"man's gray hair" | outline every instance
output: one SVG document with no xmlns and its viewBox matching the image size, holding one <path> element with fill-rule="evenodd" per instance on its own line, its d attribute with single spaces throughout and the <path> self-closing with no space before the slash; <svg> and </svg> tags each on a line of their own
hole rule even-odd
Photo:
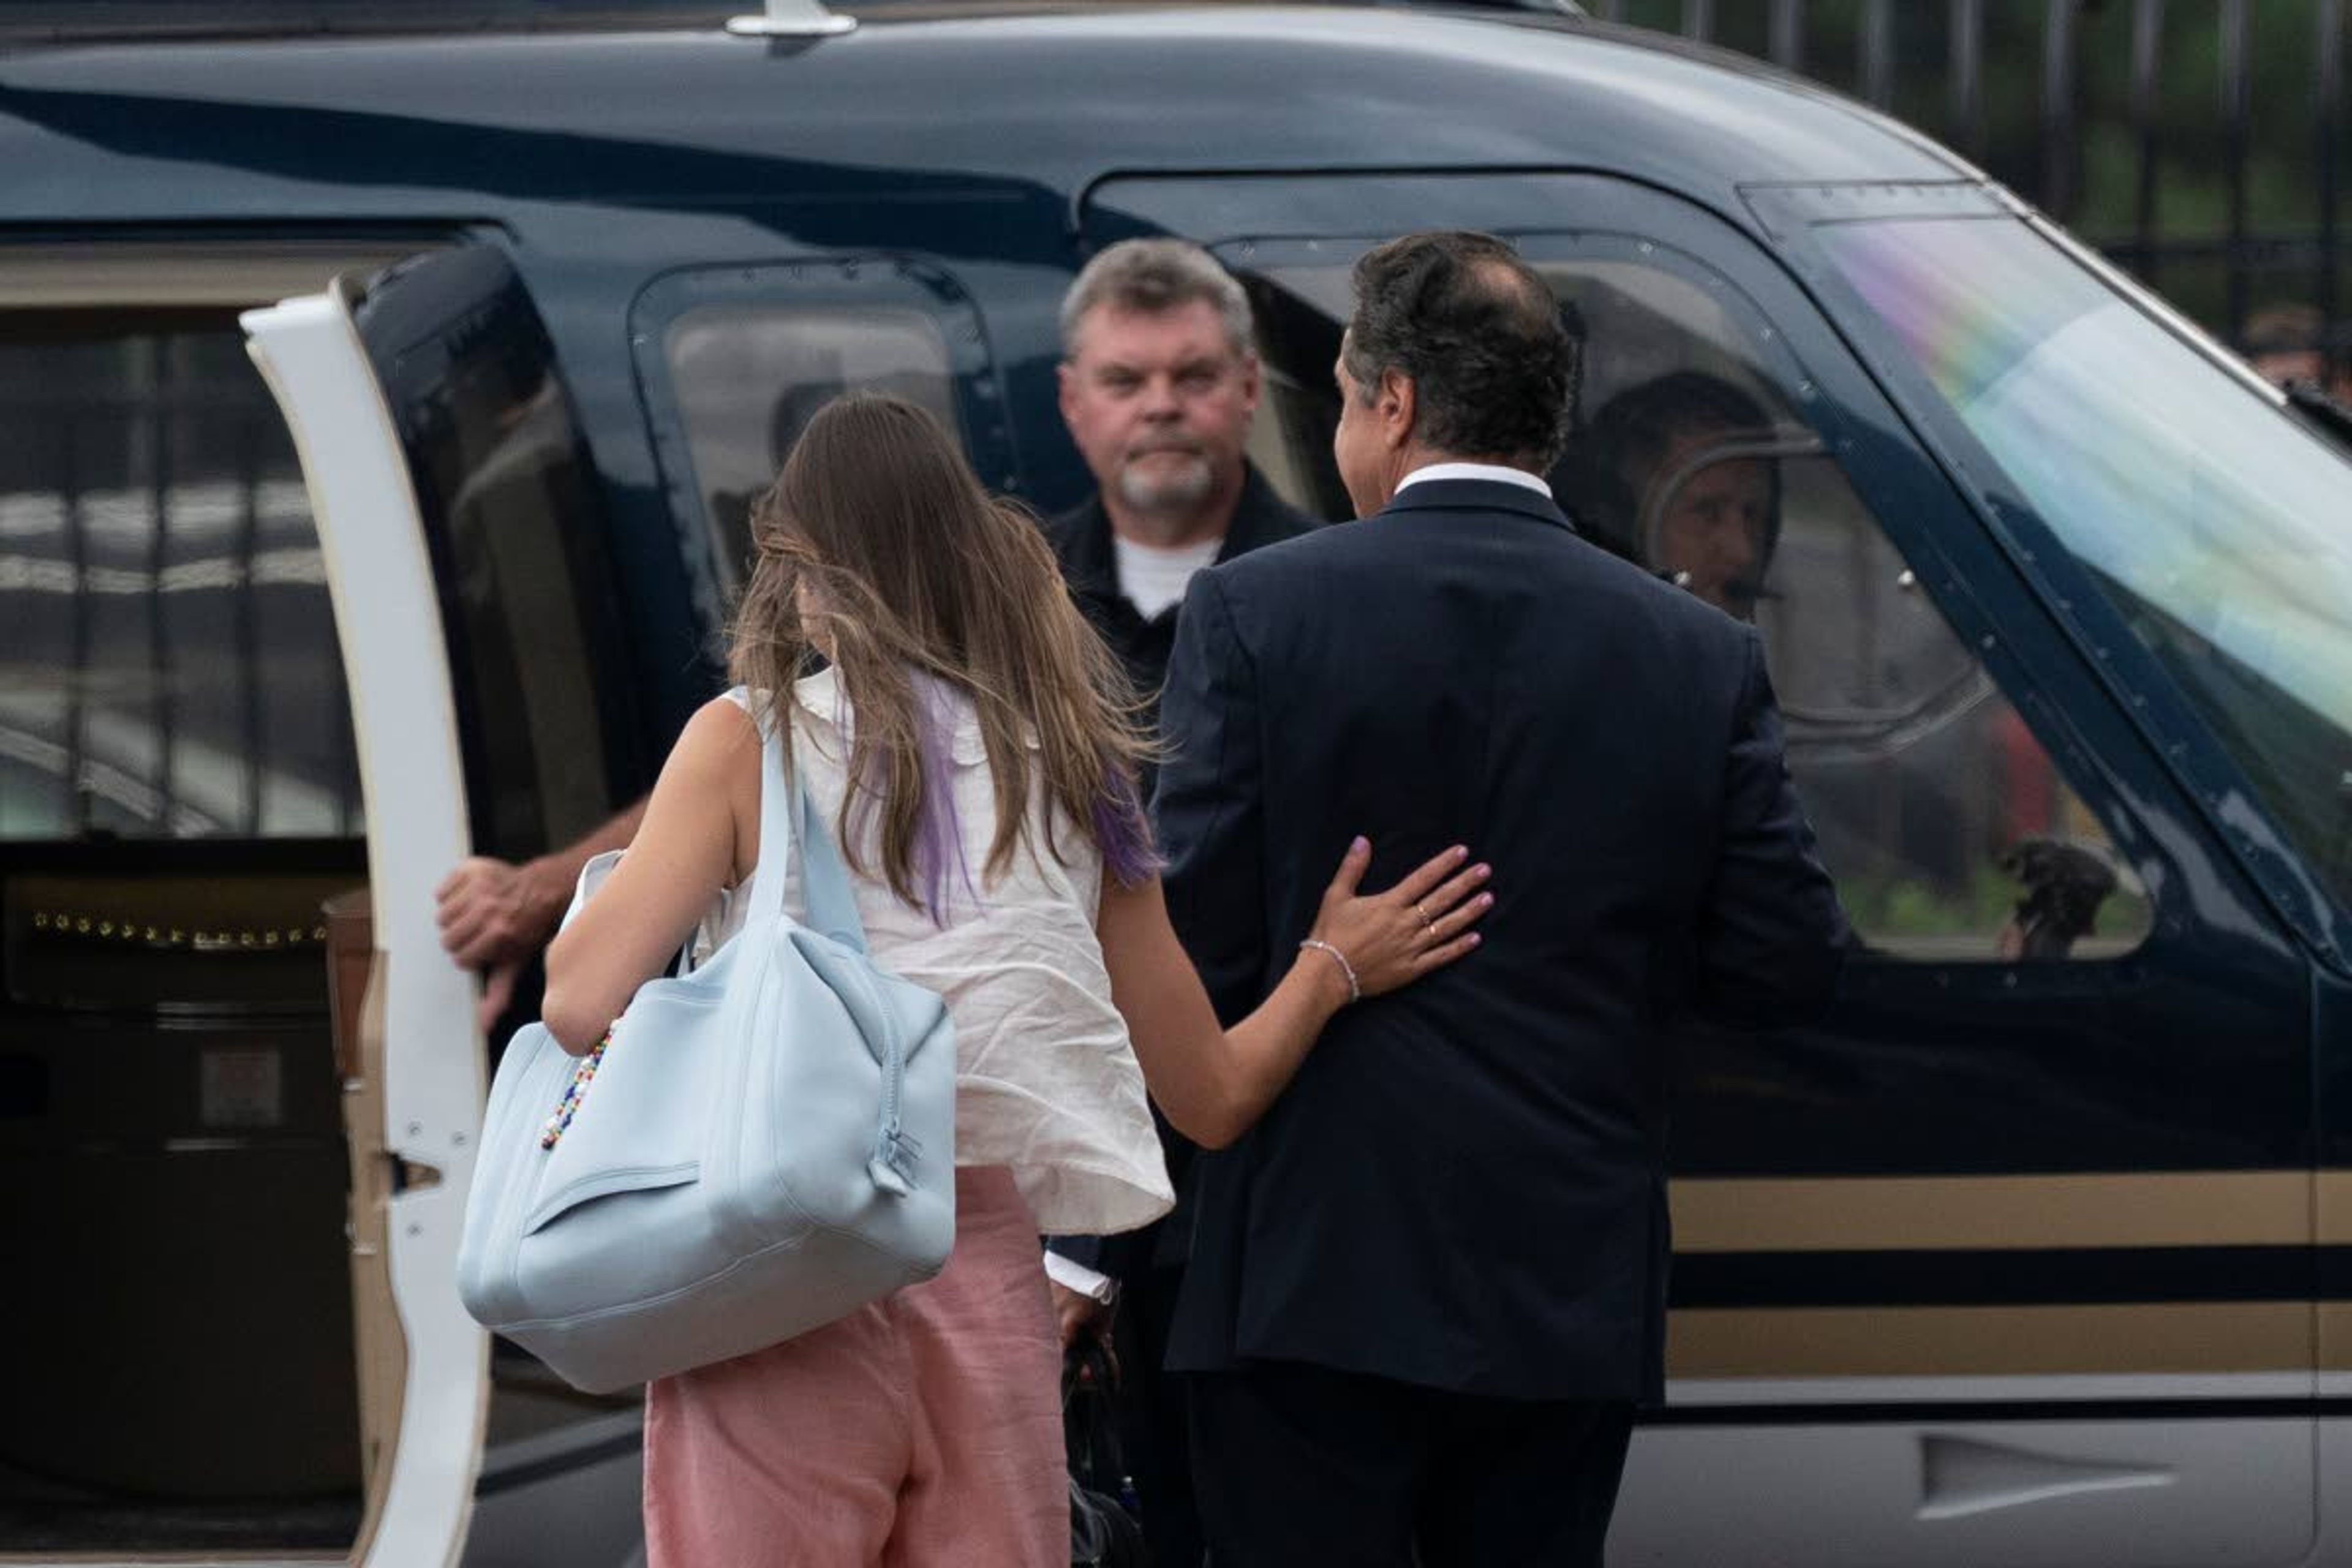
<svg viewBox="0 0 2352 1568">
<path fill-rule="evenodd" d="M 1212 304 L 1221 318 L 1230 347 L 1240 355 L 1254 351 L 1254 329 L 1251 310 L 1242 287 L 1205 249 L 1191 242 L 1173 238 L 1141 238 L 1119 242 L 1098 254 L 1081 270 L 1064 297 L 1058 319 L 1065 359 L 1075 356 L 1078 332 L 1086 316 L 1101 304 L 1141 313 L 1160 313 L 1198 300 Z"/>
</svg>

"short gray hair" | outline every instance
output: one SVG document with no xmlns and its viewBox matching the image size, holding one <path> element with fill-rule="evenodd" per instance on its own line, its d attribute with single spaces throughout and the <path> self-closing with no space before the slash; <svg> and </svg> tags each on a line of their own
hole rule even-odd
<svg viewBox="0 0 2352 1568">
<path fill-rule="evenodd" d="M 1249 302 L 1239 283 L 1202 247 L 1182 239 L 1160 237 L 1124 240 L 1100 252 L 1084 267 L 1064 297 L 1058 317 L 1064 358 L 1075 355 L 1080 326 L 1090 312 L 1103 304 L 1139 313 L 1160 313 L 1198 300 L 1213 305 L 1221 318 L 1230 347 L 1240 355 L 1254 350 L 1254 326 Z"/>
</svg>

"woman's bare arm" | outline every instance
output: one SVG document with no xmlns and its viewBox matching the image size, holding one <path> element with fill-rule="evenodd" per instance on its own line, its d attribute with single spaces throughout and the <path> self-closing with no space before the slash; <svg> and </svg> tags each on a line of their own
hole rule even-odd
<svg viewBox="0 0 2352 1568">
<path fill-rule="evenodd" d="M 1245 1131 L 1288 1083 L 1333 1016 L 1351 1000 L 1350 972 L 1365 997 L 1391 990 L 1467 954 L 1480 940 L 1469 929 L 1492 903 L 1480 889 L 1489 868 L 1463 866 L 1466 851 L 1446 850 L 1383 894 L 1360 897 L 1356 890 L 1371 853 L 1360 838 L 1348 853 L 1324 900 L 1312 936 L 1339 952 L 1304 948 L 1267 1000 L 1230 1031 L 1220 1028 L 1201 981 L 1174 934 L 1157 878 L 1129 889 L 1106 878 L 1097 924 L 1117 1006 L 1126 1020 L 1150 1092 L 1175 1128 L 1206 1148 L 1223 1148 Z"/>
<path fill-rule="evenodd" d="M 723 697 L 708 703 L 691 719 L 662 770 L 634 841 L 598 894 L 548 947 L 542 1020 L 564 1049 L 578 1056 L 601 1039 L 641 984 L 662 972 L 737 870 L 740 806 L 747 791 L 756 803 L 761 752 L 759 734 L 747 712 Z"/>
</svg>

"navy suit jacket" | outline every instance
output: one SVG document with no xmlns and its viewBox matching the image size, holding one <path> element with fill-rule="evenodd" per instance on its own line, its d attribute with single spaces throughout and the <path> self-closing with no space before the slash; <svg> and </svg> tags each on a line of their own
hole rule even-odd
<svg viewBox="0 0 2352 1568">
<path fill-rule="evenodd" d="M 1687 1008 L 1738 1026 L 1802 1022 L 1829 1004 L 1846 927 L 1783 766 L 1780 723 L 1756 632 L 1581 540 L 1548 498 L 1501 481 L 1457 479 L 1408 486 L 1381 515 L 1264 549 L 1195 576 L 1181 617 L 1161 713 L 1169 746 L 1155 804 L 1174 925 L 1228 1023 L 1255 1008 L 1287 969 L 1351 837 L 1372 839 L 1374 890 L 1457 841 L 1495 866 L 1484 946 L 1451 970 L 1342 1011 L 1258 1126 L 1195 1167 L 1197 1219 L 1169 1362 L 1177 1370 L 1223 1370 L 1262 1359 L 1308 1363 L 1461 1392 L 1516 1398 L 1637 1399 L 1660 1393 L 1666 1259 L 1662 1034 Z"/>
</svg>

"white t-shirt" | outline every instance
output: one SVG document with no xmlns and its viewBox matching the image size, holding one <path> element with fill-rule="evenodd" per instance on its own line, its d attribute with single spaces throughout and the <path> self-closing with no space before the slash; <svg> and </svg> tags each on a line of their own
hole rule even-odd
<svg viewBox="0 0 2352 1568">
<path fill-rule="evenodd" d="M 1099 1236 L 1136 1228 L 1166 1214 L 1174 1199 L 1126 1023 L 1115 1006 L 1095 924 L 1103 868 L 1090 838 L 1069 821 L 1056 822 L 1060 859 L 1037 848 L 1052 803 L 1033 787 L 1030 842 L 1001 878 L 988 881 L 984 868 L 995 826 L 995 789 L 976 714 L 960 700 L 949 741 L 956 815 L 964 859 L 961 877 L 950 876 L 944 926 L 899 900 L 878 877 L 854 877 L 854 892 L 873 958 L 894 973 L 944 997 L 955 1028 L 957 1054 L 956 1164 L 1008 1166 L 1043 1233 Z M 852 713 L 831 669 L 798 682 L 793 753 L 824 822 L 836 824 L 844 797 Z M 697 940 L 697 963 L 741 926 L 749 880 L 726 893 Z M 784 907 L 796 915 L 804 910 L 796 859 L 787 871 Z M 860 857 L 869 868 L 880 863 L 877 848 Z"/>
<path fill-rule="evenodd" d="M 1112 533 L 1117 577 L 1120 592 L 1146 620 L 1153 619 L 1181 602 L 1192 575 L 1214 563 L 1223 542 L 1222 535 L 1199 543 L 1171 549 L 1142 544 Z"/>
</svg>

